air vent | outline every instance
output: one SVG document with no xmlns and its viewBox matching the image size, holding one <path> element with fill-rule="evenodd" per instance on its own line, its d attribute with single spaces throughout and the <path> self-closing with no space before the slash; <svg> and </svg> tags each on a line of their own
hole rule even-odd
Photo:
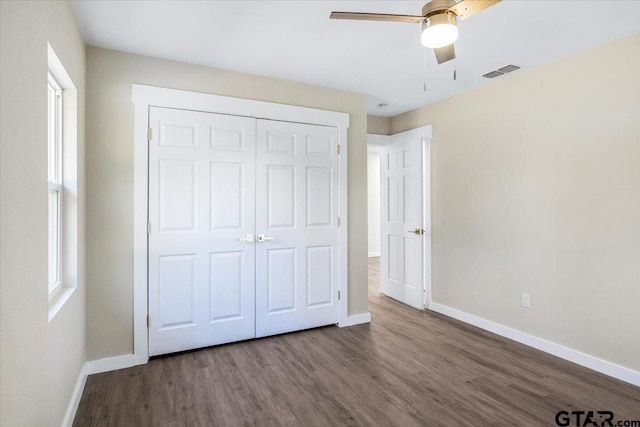
<svg viewBox="0 0 640 427">
<path fill-rule="evenodd" d="M 495 78 L 503 75 L 510 72 L 520 69 L 520 67 L 518 66 L 512 65 L 508 65 L 495 70 L 490 72 L 483 75 L 483 77 L 488 78 Z"/>
<path fill-rule="evenodd" d="M 518 66 L 512 65 L 508 65 L 498 69 L 497 71 L 505 74 L 519 69 L 521 68 Z"/>
<path fill-rule="evenodd" d="M 484 75 L 483 76 L 483 77 L 488 78 L 493 78 L 498 77 L 504 74 L 497 71 L 492 71 Z"/>
</svg>

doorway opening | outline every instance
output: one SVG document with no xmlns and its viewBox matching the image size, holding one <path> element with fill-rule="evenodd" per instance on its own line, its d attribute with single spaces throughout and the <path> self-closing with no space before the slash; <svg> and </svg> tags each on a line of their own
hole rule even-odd
<svg viewBox="0 0 640 427">
<path fill-rule="evenodd" d="M 381 293 L 402 303 L 418 309 L 429 308 L 431 299 L 431 241 L 430 218 L 430 159 L 431 125 L 388 136 L 376 135 L 368 136 L 368 248 L 370 276 L 369 293 L 374 294 Z"/>
</svg>

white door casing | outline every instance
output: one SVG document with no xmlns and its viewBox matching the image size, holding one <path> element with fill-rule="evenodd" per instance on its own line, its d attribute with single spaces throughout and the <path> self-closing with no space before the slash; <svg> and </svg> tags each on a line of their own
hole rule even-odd
<svg viewBox="0 0 640 427">
<path fill-rule="evenodd" d="M 429 231 L 424 216 L 423 184 L 424 186 L 423 156 L 426 142 L 423 127 L 391 136 L 389 144 L 383 147 L 381 158 L 381 185 L 382 189 L 381 206 L 381 292 L 399 301 L 416 308 L 423 309 L 425 305 L 425 248 Z"/>
<path fill-rule="evenodd" d="M 149 312 L 149 277 L 148 273 L 149 255 L 147 227 L 149 219 L 149 115 L 152 107 L 160 107 L 184 110 L 207 112 L 244 117 L 258 117 L 271 120 L 313 124 L 337 128 L 339 143 L 342 147 L 342 152 L 338 158 L 338 210 L 343 220 L 339 229 L 339 277 L 338 289 L 343 290 L 339 305 L 339 326 L 343 327 L 363 323 L 370 322 L 370 314 L 366 313 L 349 316 L 347 284 L 348 270 L 348 223 L 346 219 L 348 214 L 347 203 L 348 192 L 347 181 L 347 132 L 349 125 L 349 114 L 331 111 L 202 93 L 136 84 L 132 84 L 132 100 L 135 105 L 134 153 L 133 224 L 133 354 L 120 367 L 124 367 L 148 363 L 149 354 L 149 329 L 147 325 Z"/>
<path fill-rule="evenodd" d="M 149 143 L 149 351 L 151 356 L 250 338 L 254 337 L 254 244 L 240 239 L 255 232 L 255 119 L 162 108 L 150 108 L 150 127 L 153 137 Z"/>
<path fill-rule="evenodd" d="M 256 335 L 263 336 L 337 323 L 339 318 L 338 307 L 339 262 L 338 193 L 337 188 L 338 176 L 337 149 L 338 139 L 337 128 L 274 121 L 258 120 L 257 133 L 258 148 L 256 185 L 257 233 L 266 237 L 256 242 Z"/>
</svg>

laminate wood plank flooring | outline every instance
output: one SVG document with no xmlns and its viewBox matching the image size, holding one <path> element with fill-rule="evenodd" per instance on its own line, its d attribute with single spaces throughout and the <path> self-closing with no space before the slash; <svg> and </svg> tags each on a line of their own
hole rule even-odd
<svg viewBox="0 0 640 427">
<path fill-rule="evenodd" d="M 616 420 L 640 420 L 640 389 L 628 384 L 438 314 L 409 308 L 379 293 L 379 269 L 377 257 L 369 260 L 369 300 L 372 323 L 347 328 L 327 327 L 214 347 L 151 359 L 147 365 L 89 376 L 75 419 L 74 426 L 365 426 L 554 426 L 557 411 L 613 411 Z"/>
</svg>

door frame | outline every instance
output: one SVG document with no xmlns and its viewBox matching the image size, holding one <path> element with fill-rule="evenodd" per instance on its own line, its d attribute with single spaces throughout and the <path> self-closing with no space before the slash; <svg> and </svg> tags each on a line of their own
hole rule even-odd
<svg viewBox="0 0 640 427">
<path fill-rule="evenodd" d="M 431 156 L 432 126 L 428 125 L 416 129 L 423 132 L 422 142 L 423 146 L 423 161 L 422 165 L 423 169 L 423 222 L 425 230 L 427 230 L 426 237 L 423 242 L 423 304 L 425 309 L 431 309 L 432 301 L 432 238 L 431 215 Z"/>
<path fill-rule="evenodd" d="M 338 163 L 338 210 L 341 220 L 339 235 L 339 266 L 340 270 L 338 288 L 340 292 L 339 307 L 339 326 L 348 325 L 348 219 L 347 198 L 348 194 L 347 167 L 347 130 L 349 126 L 349 114 L 311 108 L 187 91 L 136 84 L 132 84 L 132 99 L 135 111 L 134 128 L 134 152 L 133 267 L 133 312 L 134 364 L 138 365 L 148 363 L 148 330 L 147 326 L 148 308 L 148 237 L 147 230 L 148 216 L 149 152 L 148 136 L 150 107 L 161 107 L 248 117 L 334 127 L 338 130 L 338 143 L 341 147 Z"/>
<path fill-rule="evenodd" d="M 432 240 L 431 217 L 431 154 L 432 132 L 432 125 L 427 125 L 421 127 L 410 129 L 392 135 L 397 135 L 406 132 L 413 131 L 421 133 L 423 158 L 422 163 L 423 195 L 422 193 L 423 207 L 423 226 L 427 232 L 423 241 L 423 308 L 430 310 L 432 305 Z M 392 134 L 387 136 L 370 134 L 368 136 L 368 147 L 374 147 L 381 148 L 390 143 Z M 381 177 L 382 175 L 382 157 L 379 164 Z M 380 236 L 382 236 L 382 231 L 380 228 Z M 382 186 L 380 190 L 382 193 Z"/>
</svg>

